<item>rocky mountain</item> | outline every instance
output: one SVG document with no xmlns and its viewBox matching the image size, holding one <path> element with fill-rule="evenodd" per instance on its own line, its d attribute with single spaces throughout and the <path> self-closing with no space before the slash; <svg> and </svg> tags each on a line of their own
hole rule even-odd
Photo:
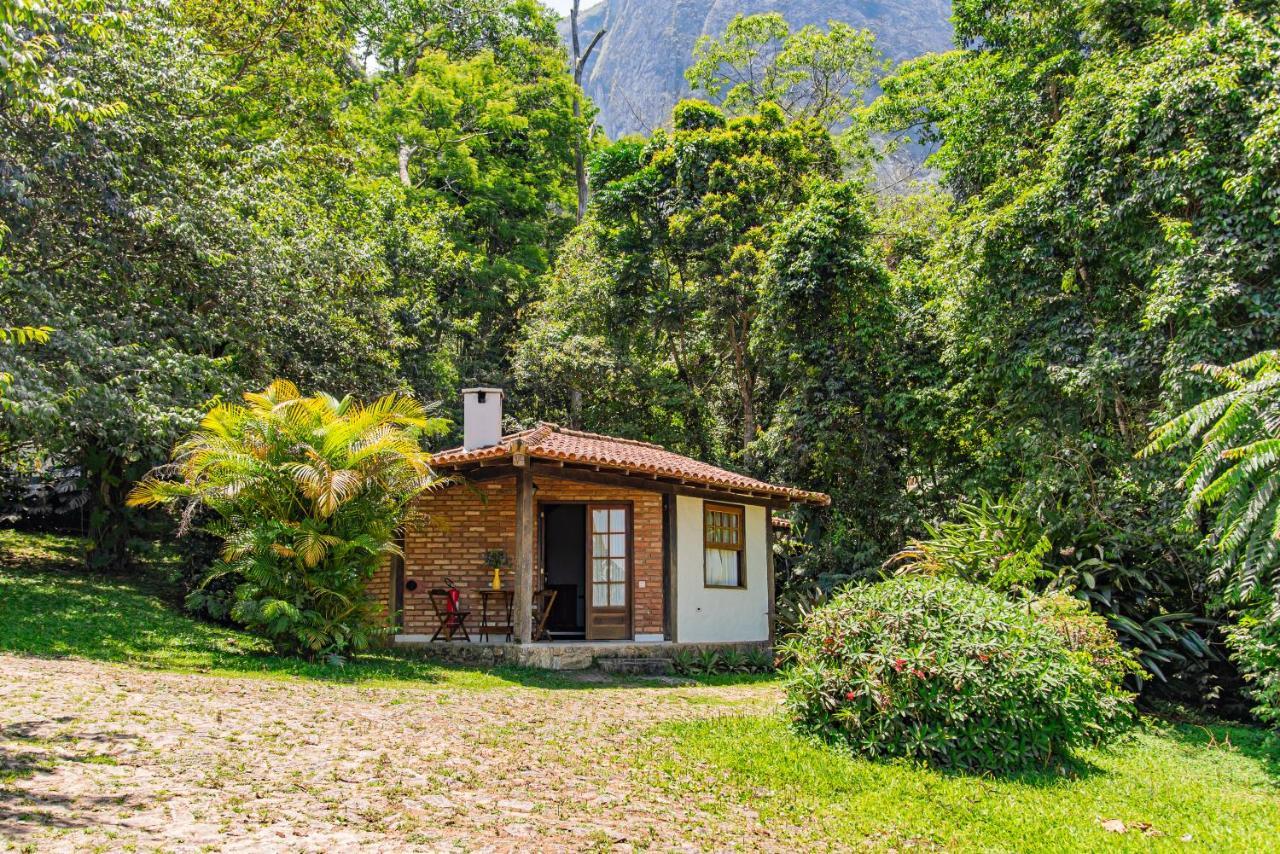
<svg viewBox="0 0 1280 854">
<path fill-rule="evenodd" d="M 701 34 L 719 35 L 735 14 L 780 11 L 794 28 L 837 19 L 874 32 L 881 50 L 892 60 L 901 60 L 951 47 L 950 0 L 603 0 L 582 12 L 580 30 L 583 48 L 601 27 L 607 30 L 586 68 L 583 87 L 600 110 L 599 122 L 612 140 L 629 133 L 646 133 L 666 122 L 675 103 L 690 92 L 682 74 L 691 61 L 693 46 Z M 567 17 L 560 27 L 567 40 L 569 32 Z"/>
</svg>

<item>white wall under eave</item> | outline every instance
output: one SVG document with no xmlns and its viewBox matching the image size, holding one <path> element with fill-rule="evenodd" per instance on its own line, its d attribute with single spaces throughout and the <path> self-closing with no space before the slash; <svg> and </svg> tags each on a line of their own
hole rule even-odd
<svg viewBox="0 0 1280 854">
<path fill-rule="evenodd" d="M 755 505 L 744 505 L 746 587 L 741 589 L 707 588 L 704 583 L 703 499 L 676 495 L 676 624 L 677 640 L 682 643 L 768 641 L 769 579 L 767 569 L 767 508 Z"/>
</svg>

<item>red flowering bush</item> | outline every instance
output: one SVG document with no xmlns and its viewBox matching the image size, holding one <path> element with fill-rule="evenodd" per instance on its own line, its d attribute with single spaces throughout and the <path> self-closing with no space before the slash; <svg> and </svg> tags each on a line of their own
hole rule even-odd
<svg viewBox="0 0 1280 854">
<path fill-rule="evenodd" d="M 1124 692 L 1116 678 L 1095 666 L 1088 651 L 1072 649 L 1063 636 L 1026 609 L 985 588 L 953 578 L 901 577 L 878 584 L 850 589 L 809 615 L 800 633 L 785 642 L 792 665 L 787 678 L 787 707 L 796 726 L 872 757 L 908 757 L 945 767 L 1002 772 L 1054 762 L 1079 746 L 1112 738 L 1132 721 L 1132 696 Z"/>
</svg>

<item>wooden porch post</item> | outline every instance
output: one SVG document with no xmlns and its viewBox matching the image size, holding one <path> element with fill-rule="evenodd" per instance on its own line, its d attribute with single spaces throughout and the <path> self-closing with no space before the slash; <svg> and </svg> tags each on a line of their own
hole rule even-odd
<svg viewBox="0 0 1280 854">
<path fill-rule="evenodd" d="M 766 523 L 766 559 L 768 594 L 768 631 L 769 643 L 771 648 L 776 645 L 776 623 L 777 619 L 776 604 L 776 564 L 774 552 L 774 537 L 772 508 L 766 507 L 764 512 Z"/>
<path fill-rule="evenodd" d="M 516 501 L 515 516 L 516 538 L 515 548 L 516 554 L 514 604 L 516 639 L 523 644 L 531 643 L 532 638 L 533 571 L 534 559 L 534 514 L 532 474 L 526 462 L 522 465 L 517 461 Z"/>
<path fill-rule="evenodd" d="M 672 642 L 678 642 L 678 611 L 677 607 L 678 585 L 677 495 L 669 494 L 663 496 L 664 526 L 664 593 L 666 640 Z"/>
</svg>

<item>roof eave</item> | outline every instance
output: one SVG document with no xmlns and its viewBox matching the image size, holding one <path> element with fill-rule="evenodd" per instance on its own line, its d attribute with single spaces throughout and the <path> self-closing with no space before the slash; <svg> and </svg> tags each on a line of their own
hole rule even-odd
<svg viewBox="0 0 1280 854">
<path fill-rule="evenodd" d="M 665 478 L 669 481 L 705 489 L 724 491 L 728 495 L 763 498 L 780 499 L 793 503 L 810 504 L 816 506 L 830 506 L 830 498 L 825 494 L 772 485 L 766 490 L 715 482 L 678 473 L 649 469 L 606 461 L 584 460 L 538 451 L 519 441 L 466 452 L 457 457 L 436 463 L 438 468 L 451 469 L 474 463 L 489 464 L 506 459 L 513 459 L 517 453 L 528 455 L 529 461 L 538 460 L 562 464 L 571 462 L 580 466 L 612 471 L 635 477 Z"/>
</svg>

